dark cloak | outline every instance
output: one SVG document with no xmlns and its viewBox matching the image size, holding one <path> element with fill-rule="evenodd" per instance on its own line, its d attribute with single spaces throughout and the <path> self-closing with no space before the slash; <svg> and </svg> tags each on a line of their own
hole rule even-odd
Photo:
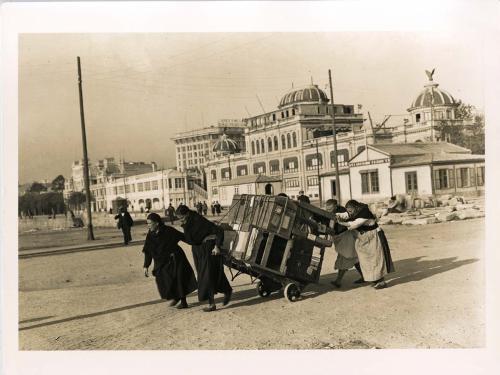
<svg viewBox="0 0 500 375">
<path fill-rule="evenodd" d="M 222 255 L 212 255 L 212 251 L 216 245 L 222 247 L 224 236 L 224 231 L 218 226 L 204 217 L 193 211 L 189 211 L 185 224 L 182 225 L 184 229 L 184 234 L 186 242 L 192 245 L 193 258 L 198 277 L 198 295 L 199 301 L 204 301 L 218 293 L 228 293 L 232 291 L 231 287 L 224 272 L 223 259 Z"/>
<path fill-rule="evenodd" d="M 144 267 L 149 267 L 154 258 L 154 267 L 152 273 L 155 277 L 159 293 L 162 299 L 179 299 L 198 289 L 194 272 L 185 254 L 178 244 L 179 241 L 185 241 L 183 233 L 170 226 L 160 225 L 157 233 L 148 232 L 143 250 L 144 256 Z"/>
</svg>

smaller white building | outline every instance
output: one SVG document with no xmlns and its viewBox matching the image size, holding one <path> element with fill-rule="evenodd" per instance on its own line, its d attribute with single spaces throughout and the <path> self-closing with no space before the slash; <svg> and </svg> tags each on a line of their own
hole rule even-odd
<svg viewBox="0 0 500 375">
<path fill-rule="evenodd" d="M 364 202 L 372 202 L 386 199 L 397 194 L 425 197 L 433 195 L 456 194 L 467 196 L 484 194 L 485 162 L 485 155 L 473 155 L 468 149 L 448 143 L 422 143 L 418 142 L 403 144 L 374 144 L 369 146 L 349 161 L 350 193 L 349 198 L 341 189 L 343 203 L 350 198 Z"/>
</svg>

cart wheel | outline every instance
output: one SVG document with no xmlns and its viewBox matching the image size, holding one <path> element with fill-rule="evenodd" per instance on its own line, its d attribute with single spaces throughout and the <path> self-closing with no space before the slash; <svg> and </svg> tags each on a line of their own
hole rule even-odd
<svg viewBox="0 0 500 375">
<path fill-rule="evenodd" d="M 285 298 L 290 302 L 294 302 L 298 300 L 300 296 L 300 291 L 299 287 L 295 284 L 294 283 L 290 283 L 285 286 L 284 293 Z"/>
<path fill-rule="evenodd" d="M 264 297 L 269 297 L 271 293 L 268 289 L 266 289 L 264 284 L 263 282 L 259 280 L 257 283 L 257 289 L 259 296 Z"/>
</svg>

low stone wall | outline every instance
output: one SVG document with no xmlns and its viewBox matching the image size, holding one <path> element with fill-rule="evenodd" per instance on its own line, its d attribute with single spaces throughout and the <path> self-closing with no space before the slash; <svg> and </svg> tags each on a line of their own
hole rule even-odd
<svg viewBox="0 0 500 375">
<path fill-rule="evenodd" d="M 26 218 L 18 219 L 18 232 L 20 233 L 34 231 L 41 231 L 60 230 L 74 227 L 74 223 L 70 216 L 58 215 L 55 219 L 44 216 L 35 216 L 32 218 Z M 116 221 L 114 218 L 115 215 L 102 212 L 100 213 L 92 213 L 92 222 L 94 227 L 116 227 Z M 147 213 L 130 213 L 133 219 L 135 224 L 145 224 Z M 87 218 L 85 212 L 80 215 L 76 215 L 76 218 L 81 218 L 85 226 L 87 222 Z"/>
</svg>

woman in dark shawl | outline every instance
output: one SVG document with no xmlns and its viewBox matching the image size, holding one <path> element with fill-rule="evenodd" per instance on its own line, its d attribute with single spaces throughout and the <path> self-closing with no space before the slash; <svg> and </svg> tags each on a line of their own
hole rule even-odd
<svg viewBox="0 0 500 375">
<path fill-rule="evenodd" d="M 186 242 L 192 245 L 192 249 L 195 266 L 198 277 L 198 297 L 200 302 L 208 300 L 209 306 L 203 309 L 205 312 L 216 311 L 216 306 L 214 300 L 214 295 L 218 293 L 224 293 L 223 306 L 227 305 L 231 299 L 232 289 L 224 272 L 223 259 L 219 247 L 223 245 L 224 234 L 223 230 L 218 226 L 201 215 L 193 211 L 189 210 L 187 206 L 182 205 L 177 208 L 176 214 L 181 220 Z"/>
<path fill-rule="evenodd" d="M 387 274 L 394 271 L 394 266 L 392 260 L 388 242 L 383 231 L 378 225 L 375 217 L 369 209 L 368 205 L 353 200 L 346 202 L 346 213 L 336 213 L 337 217 L 346 221 L 339 221 L 340 224 L 345 226 L 350 230 L 354 231 L 355 235 L 355 246 L 362 272 L 365 281 L 373 282 L 373 286 L 377 289 L 381 289 L 387 287 L 384 277 Z"/>
<path fill-rule="evenodd" d="M 172 227 L 164 225 L 159 215 L 155 213 L 151 213 L 147 217 L 148 232 L 143 250 L 144 256 L 144 268 L 145 276 L 148 277 L 148 269 L 154 258 L 154 267 L 152 273 L 155 277 L 159 293 L 162 299 L 171 300 L 170 306 L 175 306 L 180 300 L 181 302 L 177 308 L 181 309 L 188 307 L 186 296 L 190 293 L 197 289 L 197 282 L 192 268 L 183 251 L 178 244 L 179 241 L 185 241 L 184 235 Z"/>
</svg>

